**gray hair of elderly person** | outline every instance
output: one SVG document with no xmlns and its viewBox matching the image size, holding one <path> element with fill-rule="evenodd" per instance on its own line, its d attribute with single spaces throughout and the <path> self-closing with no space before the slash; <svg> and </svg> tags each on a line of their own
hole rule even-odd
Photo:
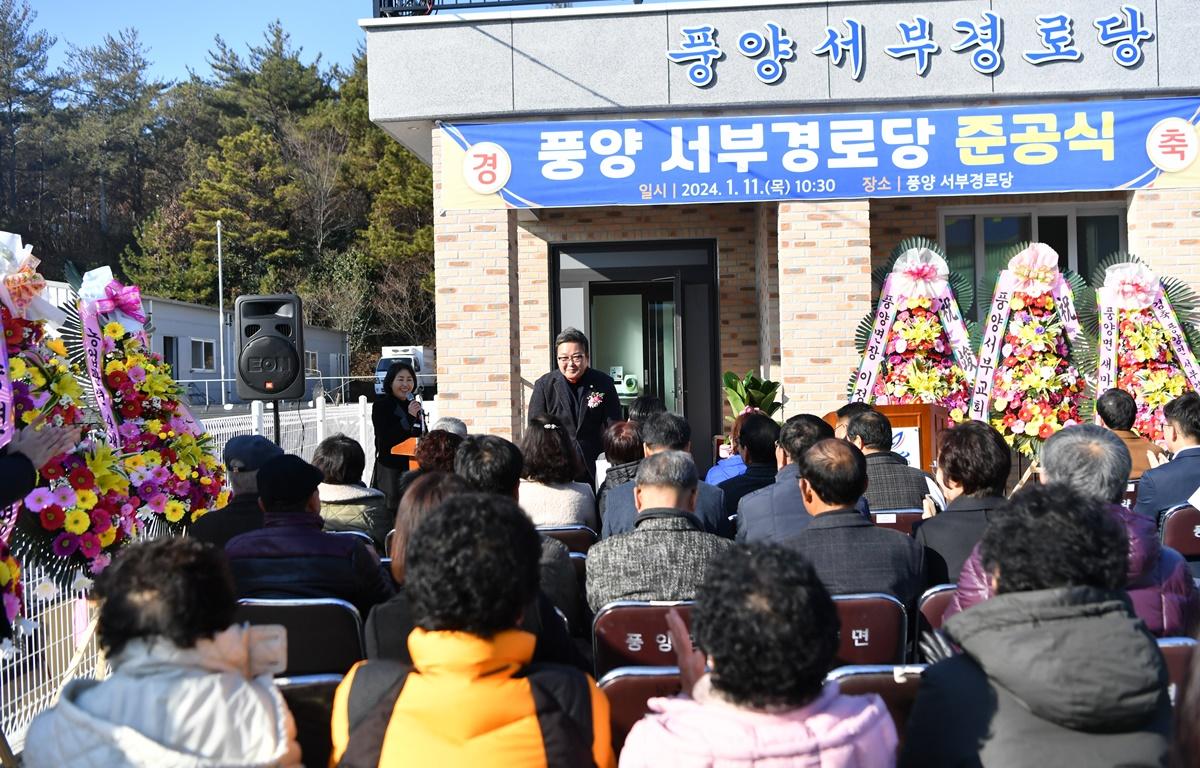
<svg viewBox="0 0 1200 768">
<path fill-rule="evenodd" d="M 635 487 L 664 487 L 690 491 L 696 489 L 699 481 L 697 469 L 691 455 L 683 451 L 675 450 L 668 450 L 644 458 L 639 465 L 635 480 Z"/>
<path fill-rule="evenodd" d="M 1055 482 L 1065 484 L 1079 493 L 1090 495 L 1111 503 L 1120 503 L 1127 487 L 1132 467 L 1131 455 L 1122 440 L 1109 430 L 1094 424 L 1083 424 L 1068 427 L 1054 434 L 1046 442 L 1041 452 L 1043 482 Z"/>
<path fill-rule="evenodd" d="M 452 433 L 465 438 L 468 434 L 467 426 L 462 420 L 454 417 L 441 417 L 434 422 L 429 431 L 440 430 Z"/>
<path fill-rule="evenodd" d="M 256 495 L 258 493 L 257 470 L 249 471 L 242 470 L 238 471 L 231 471 L 226 474 L 234 497 L 246 494 Z"/>
</svg>

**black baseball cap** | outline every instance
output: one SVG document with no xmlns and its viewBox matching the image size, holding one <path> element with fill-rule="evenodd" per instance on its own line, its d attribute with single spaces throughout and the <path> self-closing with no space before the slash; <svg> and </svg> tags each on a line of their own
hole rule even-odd
<svg viewBox="0 0 1200 768">
<path fill-rule="evenodd" d="M 323 473 L 318 469 L 298 456 L 285 454 L 268 460 L 258 471 L 257 480 L 259 497 L 265 505 L 290 504 L 306 502 L 323 480 Z"/>
<path fill-rule="evenodd" d="M 240 435 L 232 438 L 226 443 L 224 450 L 224 462 L 229 470 L 235 472 L 247 472 L 259 470 L 266 462 L 275 457 L 284 455 L 284 451 L 278 446 L 263 436 L 255 435 Z"/>
</svg>

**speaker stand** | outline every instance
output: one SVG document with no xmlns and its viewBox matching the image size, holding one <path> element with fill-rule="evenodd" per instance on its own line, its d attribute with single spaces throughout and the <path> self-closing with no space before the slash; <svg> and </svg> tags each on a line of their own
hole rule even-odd
<svg viewBox="0 0 1200 768">
<path fill-rule="evenodd" d="M 279 409 L 280 401 L 275 401 L 272 405 L 274 433 L 274 442 L 277 446 L 282 447 L 280 442 L 281 436 L 280 414 Z"/>
</svg>

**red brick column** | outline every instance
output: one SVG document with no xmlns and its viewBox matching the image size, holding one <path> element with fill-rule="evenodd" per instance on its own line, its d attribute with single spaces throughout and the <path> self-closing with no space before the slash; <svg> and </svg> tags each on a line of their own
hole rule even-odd
<svg viewBox="0 0 1200 768">
<path fill-rule="evenodd" d="M 781 376 L 786 398 L 784 416 L 805 412 L 822 415 L 846 402 L 846 383 L 860 360 L 854 345 L 854 333 L 862 317 L 870 311 L 871 271 L 869 202 L 865 200 L 809 201 L 780 203 L 778 210 L 779 334 L 781 349 Z"/>
</svg>

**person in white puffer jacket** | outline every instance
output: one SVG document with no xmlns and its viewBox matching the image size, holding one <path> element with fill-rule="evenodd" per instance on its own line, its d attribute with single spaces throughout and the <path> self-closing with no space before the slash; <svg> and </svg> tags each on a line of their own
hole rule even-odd
<svg viewBox="0 0 1200 768">
<path fill-rule="evenodd" d="M 95 593 L 101 602 L 97 632 L 113 673 L 106 680 L 75 679 L 66 686 L 57 705 L 34 718 L 26 737 L 23 764 L 29 768 L 111 768 L 115 767 L 176 768 L 299 766 L 302 762 L 293 719 L 269 673 L 282 667 L 286 650 L 281 628 L 233 625 L 236 604 L 234 586 L 227 564 L 216 549 L 189 538 L 165 538 L 132 544 L 96 580 Z"/>
</svg>

